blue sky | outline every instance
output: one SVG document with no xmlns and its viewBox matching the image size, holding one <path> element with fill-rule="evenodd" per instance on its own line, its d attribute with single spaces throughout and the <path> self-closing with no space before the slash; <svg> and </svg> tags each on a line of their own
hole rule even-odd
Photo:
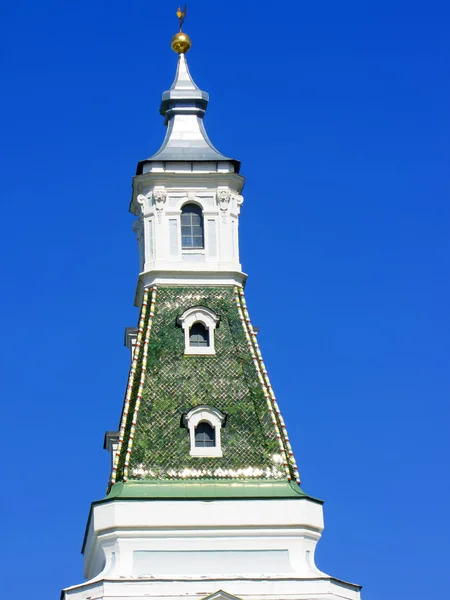
<svg viewBox="0 0 450 600">
<path fill-rule="evenodd" d="M 205 123 L 213 143 L 224 153 L 241 160 L 246 182 L 240 241 L 242 264 L 249 275 L 247 299 L 270 375 L 288 427 L 307 493 L 325 499 L 325 531 L 317 553 L 318 567 L 337 577 L 363 584 L 363 600 L 417 600 L 442 594 L 442 578 L 448 569 L 449 505 L 449 245 L 449 9 L 447 3 L 407 1 L 292 3 L 209 2 L 191 1 L 185 28 L 194 41 L 188 60 L 194 80 L 212 96 Z M 177 60 L 168 43 L 176 30 L 175 5 L 165 2 L 80 0 L 76 2 L 4 0 L 0 8 L 2 93 L 0 97 L 1 154 L 2 350 L 3 540 L 4 596 L 22 600 L 32 586 L 34 600 L 58 598 L 61 588 L 82 581 L 81 543 L 90 502 L 104 496 L 110 458 L 102 448 L 104 431 L 118 425 L 130 356 L 122 345 L 124 328 L 136 324 L 137 314 L 133 304 L 138 262 L 128 205 L 136 162 L 156 151 L 165 136 L 159 110 L 160 94 L 172 83 Z"/>
</svg>

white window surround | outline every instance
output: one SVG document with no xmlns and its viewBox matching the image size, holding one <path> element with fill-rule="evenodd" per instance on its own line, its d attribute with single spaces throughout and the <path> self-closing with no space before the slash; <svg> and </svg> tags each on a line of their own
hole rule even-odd
<svg viewBox="0 0 450 600">
<path fill-rule="evenodd" d="M 182 250 L 182 254 L 194 254 L 192 255 L 199 254 L 206 254 L 205 248 L 194 248 L 196 249 L 188 248 L 183 248 Z"/>
<path fill-rule="evenodd" d="M 220 319 L 218 315 L 213 311 L 205 307 L 199 306 L 188 308 L 178 319 L 178 323 L 184 331 L 185 339 L 185 355 L 215 355 L 214 338 L 214 333 Z M 202 323 L 208 331 L 209 335 L 209 345 L 201 347 L 197 346 L 190 346 L 190 328 L 197 322 Z"/>
<path fill-rule="evenodd" d="M 223 456 L 221 445 L 221 429 L 227 416 L 217 409 L 206 405 L 201 405 L 190 410 L 187 414 L 183 415 L 183 423 L 189 431 L 190 437 L 190 455 L 200 457 L 219 457 Z M 208 422 L 215 431 L 215 446 L 211 447 L 199 447 L 195 446 L 195 429 L 200 422 Z"/>
</svg>

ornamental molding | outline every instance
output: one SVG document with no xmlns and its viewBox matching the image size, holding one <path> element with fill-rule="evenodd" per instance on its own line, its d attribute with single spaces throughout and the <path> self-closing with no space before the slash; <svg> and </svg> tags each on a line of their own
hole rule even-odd
<svg viewBox="0 0 450 600">
<path fill-rule="evenodd" d="M 218 326 L 220 319 L 220 317 L 212 310 L 202 306 L 194 306 L 184 311 L 184 313 L 177 318 L 177 324 L 183 329 L 185 338 L 185 355 L 211 355 L 215 354 L 214 337 L 215 330 Z M 197 322 L 202 323 L 209 333 L 209 345 L 200 347 L 190 346 L 190 341 L 189 337 L 190 333 L 190 328 Z"/>
<path fill-rule="evenodd" d="M 221 445 L 221 430 L 225 425 L 227 415 L 223 413 L 218 409 L 214 407 L 206 405 L 201 405 L 193 408 L 187 413 L 182 415 L 182 420 L 183 424 L 189 431 L 191 446 L 189 455 L 199 457 L 212 456 L 221 457 L 223 453 Z M 215 430 L 215 445 L 208 447 L 199 447 L 195 445 L 195 438 L 196 428 L 200 422 L 206 422 Z"/>
<path fill-rule="evenodd" d="M 226 211 L 228 208 L 229 203 L 231 198 L 231 193 L 227 190 L 218 190 L 217 197 L 219 206 L 222 211 Z"/>
<path fill-rule="evenodd" d="M 227 189 L 222 189 L 218 188 L 217 195 L 217 202 L 222 216 L 222 220 L 225 224 L 227 221 L 227 216 L 230 202 L 231 198 L 231 192 Z"/>
<path fill-rule="evenodd" d="M 162 223 L 162 219 L 164 208 L 167 198 L 167 192 L 164 187 L 159 188 L 155 188 L 153 191 L 153 196 L 155 204 L 158 223 Z"/>
<path fill-rule="evenodd" d="M 181 211 L 183 206 L 188 203 L 193 203 L 199 205 L 204 211 L 206 208 L 208 199 L 214 198 L 214 193 L 208 193 L 204 194 L 195 192 L 190 192 L 179 195 L 171 194 L 170 197 L 172 201 L 176 196 L 176 203 L 171 209 L 174 213 L 177 211 Z"/>
<path fill-rule="evenodd" d="M 151 190 L 145 194 L 139 194 L 136 199 L 141 208 L 141 213 L 145 215 L 146 211 L 146 206 L 148 207 L 151 203 L 152 192 Z"/>
<path fill-rule="evenodd" d="M 226 223 L 229 212 L 232 205 L 232 201 L 235 202 L 236 208 L 236 214 L 239 215 L 240 213 L 240 209 L 242 205 L 244 200 L 243 196 L 239 194 L 233 193 L 227 188 L 223 188 L 219 187 L 217 191 L 217 203 L 219 207 L 223 222 Z"/>
<path fill-rule="evenodd" d="M 200 421 L 206 421 L 214 427 L 217 426 L 224 426 L 226 419 L 226 414 L 223 413 L 218 409 L 214 407 L 206 405 L 200 405 L 191 409 L 189 412 L 182 415 L 183 422 L 184 426 L 188 429 L 193 426 L 194 428 Z"/>
<path fill-rule="evenodd" d="M 159 186 L 144 194 L 139 194 L 136 199 L 138 203 L 141 207 L 141 211 L 144 216 L 147 216 L 148 212 L 152 205 L 152 198 L 156 211 L 157 219 L 160 224 L 162 222 L 162 218 L 164 211 L 164 206 L 166 202 L 167 198 L 167 192 L 164 186 Z"/>
<path fill-rule="evenodd" d="M 239 216 L 241 207 L 244 201 L 244 197 L 241 195 L 238 194 L 234 196 L 236 203 L 237 209 L 237 213 Z"/>
<path fill-rule="evenodd" d="M 220 320 L 219 315 L 214 311 L 203 306 L 195 306 L 187 309 L 177 318 L 177 322 L 183 329 L 191 327 L 196 322 L 201 322 L 208 328 L 216 328 Z"/>
</svg>

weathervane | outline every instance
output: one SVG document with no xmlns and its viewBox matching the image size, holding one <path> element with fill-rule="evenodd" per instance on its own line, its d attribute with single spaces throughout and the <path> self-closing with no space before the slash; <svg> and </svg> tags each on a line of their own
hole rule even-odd
<svg viewBox="0 0 450 600">
<path fill-rule="evenodd" d="M 176 13 L 179 20 L 180 27 L 178 33 L 174 35 L 171 41 L 171 46 L 174 51 L 178 54 L 184 54 L 189 51 L 191 45 L 191 41 L 188 35 L 182 31 L 182 29 L 186 16 L 187 10 L 187 6 L 185 3 L 183 11 L 179 5 Z"/>
<path fill-rule="evenodd" d="M 179 5 L 177 12 L 178 13 L 176 13 L 180 23 L 180 34 L 182 31 L 182 27 L 184 23 L 185 17 L 186 19 L 187 8 L 187 4 L 185 4 L 183 9 L 182 11 L 180 6 Z"/>
</svg>

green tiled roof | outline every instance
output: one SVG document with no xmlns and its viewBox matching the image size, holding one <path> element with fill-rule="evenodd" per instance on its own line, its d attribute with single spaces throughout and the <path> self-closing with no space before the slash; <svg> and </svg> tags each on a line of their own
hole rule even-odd
<svg viewBox="0 0 450 600">
<path fill-rule="evenodd" d="M 142 486 L 143 483 L 158 483 L 159 494 L 165 482 L 167 493 L 190 495 L 189 490 L 215 490 L 213 483 L 238 481 L 261 482 L 259 486 L 245 487 L 245 496 L 252 488 L 255 495 L 268 483 L 298 481 L 298 474 L 283 421 L 271 389 L 253 330 L 249 320 L 242 289 L 229 287 L 169 287 L 147 288 L 140 318 L 137 348 L 131 369 L 120 427 L 119 445 L 111 480 L 111 496 L 115 496 L 119 482 L 128 482 L 125 489 L 152 496 L 155 486 Z M 182 415 L 199 405 L 209 405 L 228 415 L 221 434 L 223 457 L 190 457 L 190 442 L 188 430 L 182 426 Z M 220 323 L 215 332 L 215 355 L 207 356 L 184 355 L 184 332 L 177 324 L 177 319 L 185 310 L 195 306 L 207 307 L 219 315 Z M 271 486 L 264 489 L 282 489 Z"/>
</svg>

